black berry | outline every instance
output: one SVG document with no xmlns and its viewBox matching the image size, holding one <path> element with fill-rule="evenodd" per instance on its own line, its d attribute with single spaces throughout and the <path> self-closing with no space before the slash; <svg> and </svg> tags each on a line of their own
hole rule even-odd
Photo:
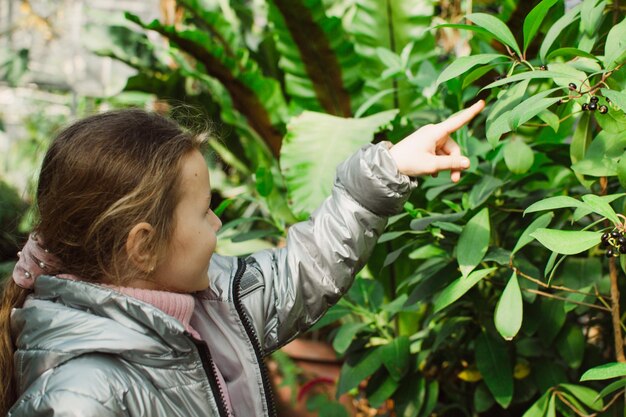
<svg viewBox="0 0 626 417">
<path fill-rule="evenodd" d="M 626 252 L 626 246 L 620 246 L 619 248 L 619 252 L 623 254 L 625 254 Z"/>
<path fill-rule="evenodd" d="M 597 103 L 593 102 L 592 102 L 588 104 L 588 109 L 591 111 L 595 111 L 598 107 Z"/>
<path fill-rule="evenodd" d="M 603 233 L 601 237 L 601 241 L 606 242 L 608 239 L 610 235 L 609 232 L 604 232 L 606 233 Z"/>
<path fill-rule="evenodd" d="M 606 114 L 608 111 L 608 107 L 604 105 L 601 105 L 599 108 L 599 112 L 602 114 Z"/>
<path fill-rule="evenodd" d="M 593 96 L 590 98 L 590 102 L 592 102 L 597 103 L 599 99 L 598 98 L 597 96 Z"/>
<path fill-rule="evenodd" d="M 610 236 L 617 239 L 617 238 L 621 237 L 620 231 L 619 233 L 617 230 L 615 230 L 610 233 Z"/>
<path fill-rule="evenodd" d="M 587 103 L 583 103 L 582 106 L 582 110 L 584 111 L 588 110 L 588 105 Z"/>
<path fill-rule="evenodd" d="M 540 68 L 540 70 L 548 70 L 548 69 L 547 65 L 542 65 L 538 68 Z"/>
<path fill-rule="evenodd" d="M 577 87 L 576 84 L 573 83 L 569 83 L 568 86 L 569 89 L 573 91 L 574 89 L 575 91 Z"/>
<path fill-rule="evenodd" d="M 607 258 L 613 257 L 614 251 L 613 253 L 613 249 L 608 249 L 605 254 Z"/>
</svg>

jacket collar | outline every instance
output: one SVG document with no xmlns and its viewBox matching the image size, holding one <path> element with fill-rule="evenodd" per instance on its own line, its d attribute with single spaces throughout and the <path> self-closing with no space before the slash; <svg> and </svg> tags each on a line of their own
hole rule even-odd
<svg viewBox="0 0 626 417">
<path fill-rule="evenodd" d="M 28 297 L 22 308 L 13 309 L 11 320 L 13 339 L 16 345 L 16 354 L 22 366 L 23 379 L 20 385 L 29 383 L 46 370 L 57 366 L 75 357 L 89 353 L 101 353 L 118 355 L 131 362 L 152 366 L 170 367 L 180 365 L 195 347 L 191 338 L 187 336 L 183 325 L 177 320 L 153 306 L 110 289 L 89 283 L 62 279 L 50 276 L 40 276 L 36 281 L 34 293 Z"/>
</svg>

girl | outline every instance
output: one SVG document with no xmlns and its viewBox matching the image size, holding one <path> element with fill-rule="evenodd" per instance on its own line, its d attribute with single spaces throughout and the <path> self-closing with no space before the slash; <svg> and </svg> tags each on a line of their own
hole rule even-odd
<svg viewBox="0 0 626 417">
<path fill-rule="evenodd" d="M 481 102 L 439 124 L 425 126 L 393 147 L 388 143 L 366 146 L 338 167 L 333 193 L 309 219 L 290 228 L 286 248 L 263 251 L 240 259 L 215 255 L 216 233 L 222 224 L 210 208 L 211 184 L 201 151 L 202 139 L 183 131 L 166 118 L 134 109 L 91 116 L 68 127 L 54 140 L 43 162 L 37 192 L 39 222 L 20 255 L 12 279 L 7 280 L 0 312 L 1 327 L 0 368 L 5 377 L 0 398 L 0 412 L 12 416 L 274 416 L 276 411 L 263 358 L 311 326 L 343 295 L 372 250 L 390 215 L 400 212 L 415 182 L 408 177 L 451 170 L 452 180 L 457 181 L 470 162 L 448 135 L 471 120 L 485 105 Z"/>
</svg>

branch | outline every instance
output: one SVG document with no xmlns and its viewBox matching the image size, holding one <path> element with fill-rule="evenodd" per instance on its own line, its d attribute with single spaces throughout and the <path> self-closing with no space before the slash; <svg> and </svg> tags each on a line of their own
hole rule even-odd
<svg viewBox="0 0 626 417">
<path fill-rule="evenodd" d="M 551 288 L 557 290 L 573 293 L 601 298 L 604 296 L 597 292 L 594 294 L 581 291 L 561 286 L 549 285 L 543 282 L 536 278 L 530 276 L 524 273 L 518 268 L 512 265 L 511 264 L 511 268 L 520 276 L 545 288 Z"/>
<path fill-rule="evenodd" d="M 611 286 L 611 311 L 614 339 L 616 360 L 623 363 L 626 362 L 626 358 L 624 354 L 624 343 L 621 325 L 620 310 L 620 295 L 618 283 L 618 272 L 615 263 L 615 258 L 611 258 L 609 261 L 609 266 Z"/>
<path fill-rule="evenodd" d="M 555 299 L 570 303 L 579 305 L 584 306 L 595 309 L 608 312 L 612 310 L 605 307 L 600 306 L 593 304 L 572 300 L 564 297 L 559 296 L 549 293 L 537 290 L 531 289 L 522 289 L 525 291 L 539 295 L 549 298 Z"/>
</svg>

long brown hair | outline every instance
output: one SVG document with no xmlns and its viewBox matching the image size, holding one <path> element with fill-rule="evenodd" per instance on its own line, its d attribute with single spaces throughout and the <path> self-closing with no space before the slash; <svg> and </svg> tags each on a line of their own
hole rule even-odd
<svg viewBox="0 0 626 417">
<path fill-rule="evenodd" d="M 92 282 L 103 282 L 121 285 L 146 273 L 133 267 L 126 254 L 125 245 L 128 233 L 135 224 L 146 221 L 151 224 L 155 231 L 145 243 L 147 249 L 159 259 L 168 246 L 174 227 L 174 210 L 179 199 L 181 159 L 194 149 L 200 150 L 204 136 L 183 131 L 176 123 L 164 117 L 140 110 L 122 110 L 95 115 L 81 120 L 64 129 L 52 143 L 43 161 L 37 189 L 38 222 L 35 230 L 45 240 L 46 249 L 58 257 L 63 265 L 63 273 L 75 275 Z M 21 307 L 29 291 L 20 288 L 9 278 L 5 282 L 0 312 L 0 374 L 6 378 L 0 389 L 0 415 L 5 415 L 18 396 L 14 381 L 13 353 L 14 349 L 10 331 L 10 316 L 12 309 Z"/>
</svg>

